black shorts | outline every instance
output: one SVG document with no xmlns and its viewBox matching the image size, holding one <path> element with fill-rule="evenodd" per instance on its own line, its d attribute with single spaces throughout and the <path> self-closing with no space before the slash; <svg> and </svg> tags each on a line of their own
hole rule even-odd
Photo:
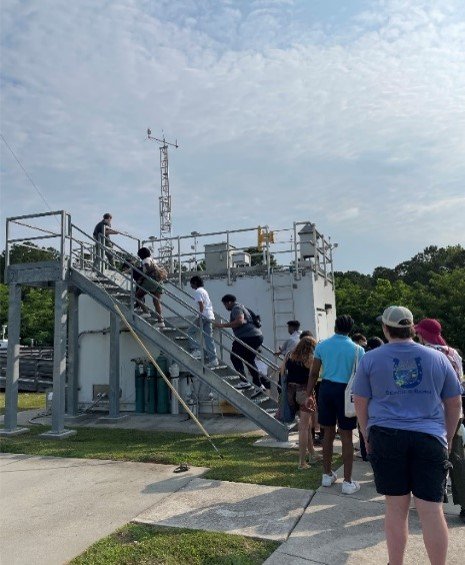
<svg viewBox="0 0 465 565">
<path fill-rule="evenodd" d="M 369 431 L 369 440 L 371 452 L 369 457 L 374 473 L 376 489 L 379 494 L 391 496 L 403 496 L 411 493 L 416 497 L 423 500 L 433 502 L 443 502 L 447 473 L 450 466 L 447 450 L 436 437 L 425 433 L 377 426 L 372 426 Z"/>
<path fill-rule="evenodd" d="M 354 430 L 356 427 L 357 418 L 347 418 L 345 415 L 345 390 L 347 385 L 343 383 L 339 383 L 323 379 L 320 386 L 318 396 L 318 421 L 320 425 L 327 426 L 335 426 L 336 422 L 341 430 Z"/>
</svg>

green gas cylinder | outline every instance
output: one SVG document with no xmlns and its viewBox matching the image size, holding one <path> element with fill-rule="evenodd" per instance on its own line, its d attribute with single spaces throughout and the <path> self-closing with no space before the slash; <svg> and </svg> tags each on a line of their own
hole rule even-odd
<svg viewBox="0 0 465 565">
<path fill-rule="evenodd" d="M 160 374 L 157 374 L 157 413 L 162 414 L 166 414 L 170 413 L 170 392 L 168 386 Z M 164 355 L 160 355 L 156 360 L 158 365 L 166 376 L 169 377 L 168 366 L 168 359 Z"/>
<path fill-rule="evenodd" d="M 138 413 L 143 413 L 145 409 L 145 379 L 146 377 L 144 364 L 141 362 L 136 362 L 135 365 L 135 411 Z"/>
<path fill-rule="evenodd" d="M 153 414 L 156 412 L 156 399 L 157 395 L 156 386 L 156 371 L 154 365 L 151 363 L 147 363 L 146 389 L 146 403 L 145 412 Z"/>
</svg>

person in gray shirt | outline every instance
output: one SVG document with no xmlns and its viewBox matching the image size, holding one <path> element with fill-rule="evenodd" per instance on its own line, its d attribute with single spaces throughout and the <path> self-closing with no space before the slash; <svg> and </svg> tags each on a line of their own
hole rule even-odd
<svg viewBox="0 0 465 565">
<path fill-rule="evenodd" d="M 263 343 L 263 335 L 259 327 L 254 324 L 252 316 L 245 306 L 238 303 L 235 296 L 230 294 L 227 294 L 222 297 L 222 302 L 224 306 L 230 313 L 230 322 L 220 323 L 214 325 L 219 328 L 231 328 L 235 336 L 251 348 L 251 349 L 246 348 L 243 344 L 236 340 L 233 342 L 231 354 L 231 361 L 235 369 L 241 376 L 241 380 L 247 382 L 244 364 L 245 363 L 253 380 L 254 385 L 261 388 L 266 388 L 262 383 L 260 375 L 255 365 L 255 360 L 257 351 Z"/>
</svg>

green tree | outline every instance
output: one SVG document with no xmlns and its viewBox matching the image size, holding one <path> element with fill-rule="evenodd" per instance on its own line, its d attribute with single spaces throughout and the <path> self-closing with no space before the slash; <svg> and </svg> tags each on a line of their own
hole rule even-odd
<svg viewBox="0 0 465 565">
<path fill-rule="evenodd" d="M 336 305 L 339 314 L 350 314 L 356 322 L 356 329 L 369 336 L 374 335 L 382 336 L 382 330 L 376 319 L 387 306 L 394 304 L 401 304 L 410 308 L 416 320 L 426 317 L 436 318 L 441 322 L 446 340 L 453 346 L 465 352 L 465 249 L 459 245 L 441 248 L 432 245 L 409 260 L 399 264 L 393 269 L 378 266 L 371 275 L 363 275 L 354 271 L 344 273 L 336 272 Z"/>
<path fill-rule="evenodd" d="M 22 286 L 21 322 L 20 334 L 22 343 L 29 343 L 32 338 L 37 345 L 53 345 L 54 303 L 53 290 L 48 288 L 37 288 Z M 41 248 L 30 242 L 24 242 L 24 244 L 14 244 L 10 250 L 10 264 L 15 264 L 59 260 L 59 252 L 53 248 Z M 0 256 L 0 274 L 2 283 L 0 285 L 0 325 L 8 323 L 8 286 L 4 284 L 5 250 Z"/>
</svg>

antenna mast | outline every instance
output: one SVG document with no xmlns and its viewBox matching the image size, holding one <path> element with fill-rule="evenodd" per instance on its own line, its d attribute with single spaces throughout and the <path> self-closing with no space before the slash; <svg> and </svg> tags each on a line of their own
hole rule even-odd
<svg viewBox="0 0 465 565">
<path fill-rule="evenodd" d="M 151 136 L 151 130 L 147 128 L 147 138 L 161 144 L 160 149 L 161 194 L 159 198 L 160 233 L 159 256 L 161 263 L 168 266 L 172 271 L 173 246 L 171 241 L 172 231 L 172 220 L 171 197 L 169 187 L 168 147 L 169 146 L 178 148 L 177 139 L 174 143 L 166 142 L 164 134 L 162 139 Z"/>
</svg>

